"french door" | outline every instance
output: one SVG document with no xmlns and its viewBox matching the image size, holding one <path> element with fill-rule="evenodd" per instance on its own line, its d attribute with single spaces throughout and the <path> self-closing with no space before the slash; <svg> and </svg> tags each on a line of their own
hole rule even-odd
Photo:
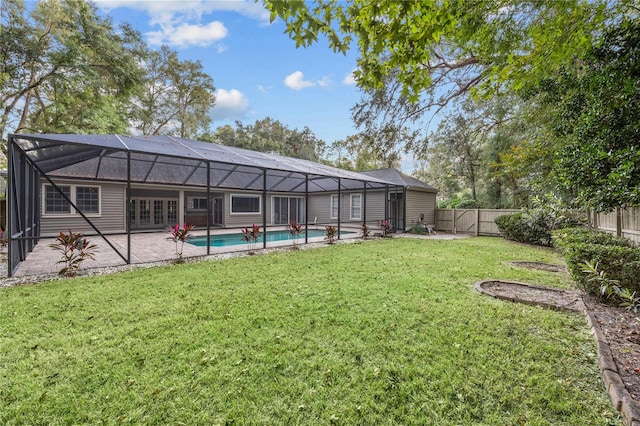
<svg viewBox="0 0 640 426">
<path fill-rule="evenodd" d="M 178 220 L 178 199 L 156 198 L 145 198 L 137 197 L 130 200 L 130 217 L 131 229 L 161 229 L 176 225 Z"/>
</svg>

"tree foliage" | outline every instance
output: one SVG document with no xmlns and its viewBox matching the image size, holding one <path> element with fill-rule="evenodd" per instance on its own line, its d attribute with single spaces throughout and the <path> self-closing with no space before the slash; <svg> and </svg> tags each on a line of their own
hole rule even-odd
<svg viewBox="0 0 640 426">
<path fill-rule="evenodd" d="M 525 0 L 483 0 L 470 2 L 461 0 L 407 1 L 386 0 L 373 2 L 362 0 L 343 2 L 321 0 L 309 5 L 301 1 L 287 2 L 264 0 L 272 19 L 280 18 L 286 23 L 286 32 L 298 46 L 310 46 L 322 35 L 326 37 L 331 48 L 343 53 L 354 47 L 359 52 L 358 66 L 355 75 L 359 85 L 366 90 L 383 90 L 391 78 L 399 83 L 393 92 L 413 103 L 427 99 L 425 105 L 442 105 L 473 88 L 492 93 L 507 81 L 517 88 L 532 78 L 553 72 L 589 47 L 593 38 L 609 21 L 634 4 L 629 0 L 619 2 L 571 0 L 544 2 Z"/>
<path fill-rule="evenodd" d="M 317 138 L 310 129 L 306 127 L 301 131 L 289 128 L 278 120 L 267 117 L 262 120 L 258 120 L 252 125 L 245 125 L 239 121 L 235 121 L 235 128 L 229 125 L 218 127 L 214 133 L 201 135 L 200 139 L 218 143 L 229 146 L 253 150 L 261 152 L 274 152 L 286 156 L 314 161 L 320 161 L 324 156 L 326 148 L 325 142 Z"/>
<path fill-rule="evenodd" d="M 640 18 L 622 22 L 607 32 L 601 42 L 588 53 L 577 70 L 568 71 L 555 80 L 547 82 L 543 88 L 547 102 L 560 106 L 554 130 L 562 142 L 556 160 L 556 171 L 563 186 L 575 193 L 581 203 L 601 211 L 609 211 L 616 207 L 631 204 L 640 204 Z"/>
<path fill-rule="evenodd" d="M 168 46 L 162 46 L 160 50 L 152 50 L 147 52 L 143 66 L 145 77 L 138 95 L 134 100 L 132 113 L 136 130 L 145 135 L 168 134 L 175 135 L 185 138 L 192 138 L 199 133 L 208 132 L 211 121 L 209 110 L 214 106 L 215 100 L 213 79 L 205 73 L 200 61 L 180 61 L 177 52 L 170 50 Z"/>
<path fill-rule="evenodd" d="M 29 12 L 22 0 L 1 0 L 0 17 L 0 96 L 3 107 L 0 117 L 0 131 L 4 139 L 9 129 L 15 132 L 99 133 L 120 132 L 126 128 L 125 105 L 140 81 L 142 74 L 137 64 L 137 50 L 141 43 L 139 34 L 126 25 L 116 30 L 109 20 L 98 17 L 95 6 L 83 0 L 45 0 L 38 2 Z"/>
<path fill-rule="evenodd" d="M 343 169 L 357 171 L 362 171 L 386 168 L 400 168 L 401 155 L 397 149 L 389 148 L 383 150 L 372 140 L 362 133 L 358 134 L 352 135 L 343 140 L 336 141 L 331 144 L 328 150 L 329 158 L 335 166 Z"/>
</svg>

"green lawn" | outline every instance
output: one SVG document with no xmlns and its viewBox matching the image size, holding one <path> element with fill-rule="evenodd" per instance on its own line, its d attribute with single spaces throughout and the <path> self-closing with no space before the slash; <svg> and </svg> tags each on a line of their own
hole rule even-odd
<svg viewBox="0 0 640 426">
<path fill-rule="evenodd" d="M 557 312 L 493 299 L 475 292 L 474 282 L 488 278 L 510 279 L 568 288 L 571 284 L 565 275 L 508 267 L 506 260 L 562 262 L 553 251 L 510 243 L 494 237 L 458 240 L 394 239 L 142 270 L 101 277 L 80 278 L 0 290 L 0 424 L 306 424 L 551 425 L 617 425 L 622 424 L 604 388 L 597 365 L 596 348 L 583 315 Z"/>
</svg>

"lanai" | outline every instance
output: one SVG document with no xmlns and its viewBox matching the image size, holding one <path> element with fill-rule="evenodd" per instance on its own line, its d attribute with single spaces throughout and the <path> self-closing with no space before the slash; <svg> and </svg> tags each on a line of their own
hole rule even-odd
<svg viewBox="0 0 640 426">
<path fill-rule="evenodd" d="M 266 193 L 275 191 L 299 194 L 308 200 L 309 194 L 324 192 L 338 192 L 357 189 L 362 190 L 366 201 L 367 189 L 400 190 L 396 184 L 374 177 L 343 170 L 314 162 L 169 136 L 75 135 L 40 134 L 13 134 L 8 136 L 9 172 L 7 227 L 9 238 L 9 272 L 10 276 L 41 238 L 40 228 L 41 216 L 40 204 L 42 179 L 52 186 L 82 217 L 118 254 L 124 263 L 131 263 L 130 223 L 125 227 L 128 240 L 126 252 L 119 250 L 110 243 L 109 236 L 102 232 L 72 201 L 55 183 L 56 179 L 80 179 L 85 181 L 120 182 L 127 186 L 127 201 L 125 205 L 129 209 L 132 184 L 161 184 L 204 188 L 209 195 L 214 188 L 261 191 L 263 194 L 262 225 L 267 228 Z M 366 222 L 366 202 L 363 202 L 363 221 Z M 207 223 L 207 238 L 210 238 L 210 223 Z M 337 219 L 337 227 L 341 227 L 340 214 Z M 310 223 L 308 213 L 304 223 Z M 207 222 L 211 213 L 207 210 Z"/>
</svg>

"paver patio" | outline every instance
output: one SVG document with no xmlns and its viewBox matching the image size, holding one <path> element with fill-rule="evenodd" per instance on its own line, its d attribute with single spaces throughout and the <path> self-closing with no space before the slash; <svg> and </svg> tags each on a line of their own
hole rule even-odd
<svg viewBox="0 0 640 426">
<path fill-rule="evenodd" d="M 149 263 L 175 259 L 175 243 L 167 239 L 169 232 L 153 232 L 149 233 L 131 233 L 131 264 Z M 55 238 L 42 238 L 34 249 L 19 266 L 14 275 L 18 277 L 34 275 L 57 273 L 62 267 L 59 263 L 60 253 L 50 248 L 49 244 L 53 243 Z M 126 265 L 126 263 L 109 245 L 102 237 L 98 236 L 87 237 L 97 245 L 95 259 L 88 259 L 82 264 L 83 269 Z M 127 257 L 127 235 L 109 235 L 108 239 L 111 243 L 123 256 Z M 240 244 L 222 247 L 210 247 L 210 255 L 235 252 L 247 251 L 247 246 L 244 242 Z M 200 247 L 185 243 L 183 250 L 183 257 L 207 256 L 207 247 Z M 267 242 L 267 248 L 272 248 L 292 245 L 291 241 Z M 240 229 L 226 229 L 222 230 L 212 230 L 211 235 L 235 233 L 239 233 Z M 356 233 L 341 237 L 344 239 L 358 237 L 360 234 L 357 229 L 347 229 Z M 310 237 L 309 242 L 323 242 L 323 237 Z M 206 231 L 202 230 L 192 233 L 193 236 L 206 236 Z M 263 249 L 261 242 L 256 245 L 256 249 Z M 270 231 L 278 229 L 287 229 L 283 228 L 269 228 Z"/>
</svg>

